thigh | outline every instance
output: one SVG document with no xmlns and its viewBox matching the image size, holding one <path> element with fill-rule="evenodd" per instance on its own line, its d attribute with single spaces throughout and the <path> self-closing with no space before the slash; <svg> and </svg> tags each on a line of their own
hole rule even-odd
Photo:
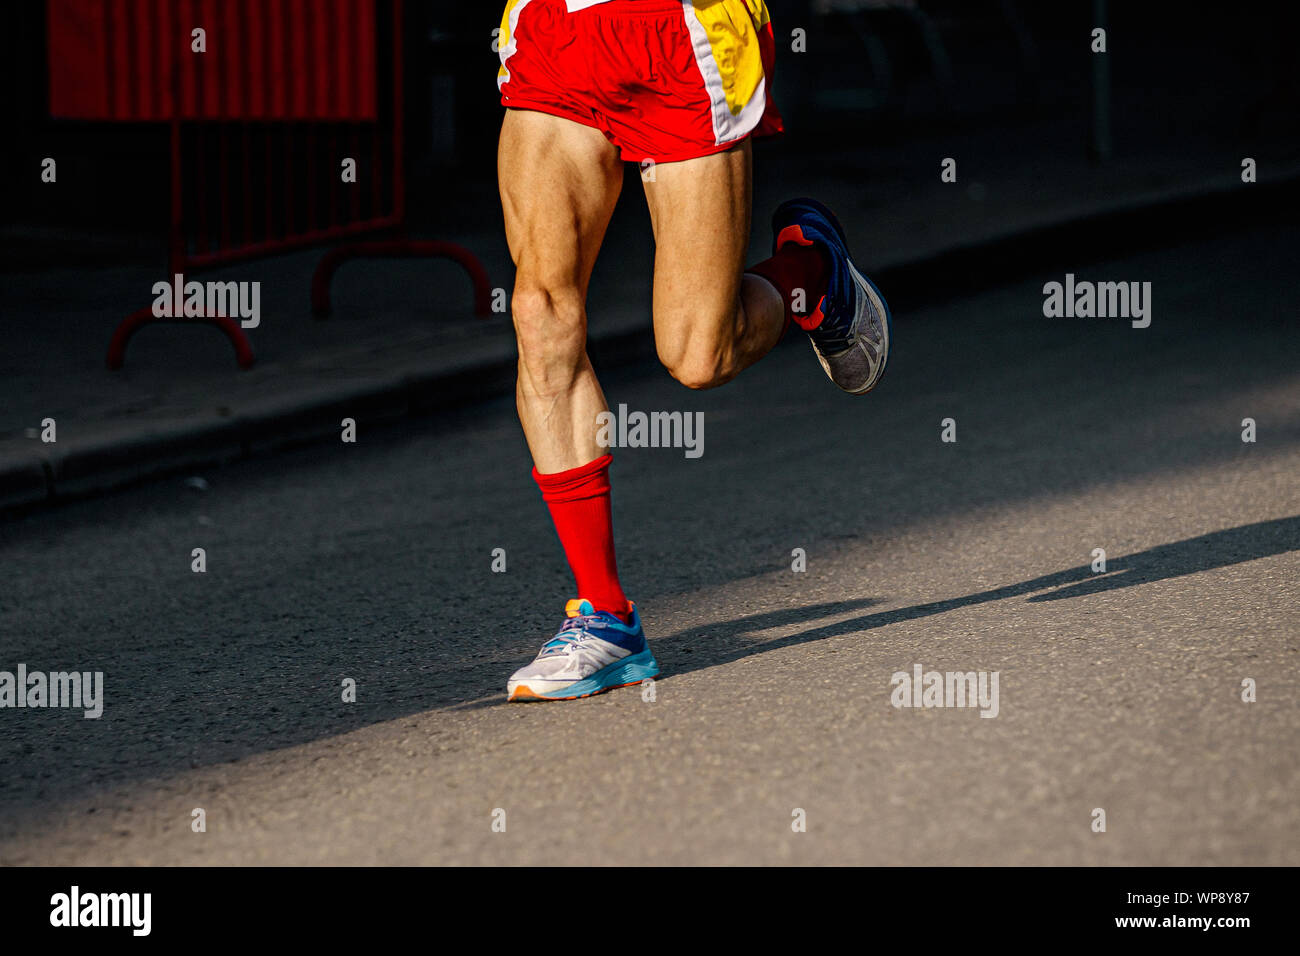
<svg viewBox="0 0 1300 956">
<path fill-rule="evenodd" d="M 681 162 L 654 165 L 653 180 L 643 182 L 656 242 L 654 282 L 654 331 L 661 354 L 680 352 L 692 339 L 703 345 L 731 337 L 737 316 L 741 278 L 749 240 L 751 220 L 751 146 L 747 138 L 732 149 Z"/>
<path fill-rule="evenodd" d="M 576 289 L 584 298 L 595 259 L 620 191 L 623 171 L 615 148 L 601 132 L 570 120 L 535 111 L 510 109 L 504 118 L 498 149 L 498 177 L 508 245 L 517 269 L 516 283 L 524 282 L 542 289 Z"/>
</svg>

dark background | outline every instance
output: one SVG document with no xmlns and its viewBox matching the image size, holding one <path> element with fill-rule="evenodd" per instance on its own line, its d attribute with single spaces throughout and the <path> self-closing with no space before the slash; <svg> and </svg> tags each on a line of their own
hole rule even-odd
<svg viewBox="0 0 1300 956">
<path fill-rule="evenodd" d="M 1000 126 L 1008 129 L 1066 115 L 1078 116 L 1076 149 L 1088 150 L 1092 62 L 1087 44 L 1095 13 L 1087 0 L 1045 3 L 1017 0 L 924 0 L 916 11 L 893 9 L 817 15 L 808 3 L 772 0 L 777 52 L 776 97 L 789 131 L 783 141 L 764 148 L 797 152 L 868 142 L 875 145 Z M 1114 155 L 1134 156 L 1176 140 L 1211 140 L 1232 154 L 1264 137 L 1296 141 L 1298 99 L 1295 64 L 1296 4 L 1248 0 L 1227 4 L 1177 4 L 1130 0 L 1106 5 Z M 24 2 L 7 6 L 1 65 L 8 94 L 0 103 L 7 142 L 0 156 L 7 193 L 2 216 L 6 224 L 106 229 L 126 235 L 159 236 L 166 221 L 167 133 L 165 125 L 52 121 L 47 112 L 44 4 Z M 482 202 L 494 195 L 495 141 L 501 113 L 494 81 L 498 60 L 490 45 L 499 14 L 492 4 L 409 0 L 405 5 L 405 107 L 409 221 L 414 229 L 437 227 L 467 215 L 482 216 Z M 61 187 L 55 196 L 19 187 L 45 155 L 59 155 Z M 791 53 L 790 30 L 806 28 L 808 53 Z"/>
</svg>

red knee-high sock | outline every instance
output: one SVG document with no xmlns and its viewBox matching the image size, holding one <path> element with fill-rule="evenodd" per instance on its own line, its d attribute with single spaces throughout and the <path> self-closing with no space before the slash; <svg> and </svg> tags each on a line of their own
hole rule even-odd
<svg viewBox="0 0 1300 956">
<path fill-rule="evenodd" d="M 576 580 L 577 596 L 588 600 L 596 610 L 607 611 L 626 618 L 631 608 L 618 580 L 613 537 L 610 486 L 608 471 L 612 455 L 606 454 L 591 462 L 559 473 L 541 475 L 534 466 L 532 475 L 542 492 L 567 559 Z"/>
<path fill-rule="evenodd" d="M 827 256 L 819 247 L 800 235 L 791 237 L 774 256 L 747 269 L 748 273 L 755 274 L 765 279 L 775 287 L 783 300 L 785 315 L 785 323 L 782 334 L 789 329 L 792 320 L 804 328 L 810 327 L 805 318 L 815 311 L 827 290 L 829 278 L 829 264 Z M 802 309 L 795 311 L 796 290 L 802 290 Z"/>
</svg>

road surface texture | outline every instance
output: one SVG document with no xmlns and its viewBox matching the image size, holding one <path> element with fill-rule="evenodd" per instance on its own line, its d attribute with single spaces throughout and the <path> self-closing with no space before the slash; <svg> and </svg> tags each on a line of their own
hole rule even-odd
<svg viewBox="0 0 1300 956">
<path fill-rule="evenodd" d="M 571 586 L 508 398 L 210 472 L 206 492 L 175 478 L 16 519 L 0 528 L 0 669 L 103 671 L 106 709 L 98 721 L 58 709 L 0 709 L 0 862 L 105 864 L 840 863 L 869 864 L 1300 864 L 1300 706 L 1300 338 L 1295 327 L 1297 227 L 1279 226 L 1076 267 L 896 317 L 892 366 L 877 393 L 850 398 L 828 384 L 804 341 L 792 341 L 720 391 L 688 392 L 656 367 L 633 367 L 605 377 L 609 399 L 632 410 L 704 412 L 704 455 L 690 460 L 681 449 L 618 449 L 613 472 L 621 570 L 664 671 L 651 700 L 636 687 L 573 703 L 505 704 L 504 681 L 551 634 Z M 1042 285 L 1077 270 L 1079 279 L 1152 282 L 1150 328 L 1118 318 L 1044 318 Z M 998 710 L 892 707 L 892 675 L 922 670 L 998 672 Z M 208 570 L 191 572 L 191 549 L 202 547 Z M 1242 442 L 1244 418 L 1255 419 L 1258 441 Z M 344 679 L 356 680 L 356 703 L 342 702 Z M 955 420 L 956 442 L 940 440 L 945 418 Z M 506 572 L 491 571 L 495 548 L 506 551 Z"/>
</svg>

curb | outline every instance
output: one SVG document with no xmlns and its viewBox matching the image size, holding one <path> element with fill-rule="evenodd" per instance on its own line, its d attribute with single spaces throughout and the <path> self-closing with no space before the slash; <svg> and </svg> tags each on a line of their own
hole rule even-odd
<svg viewBox="0 0 1300 956">
<path fill-rule="evenodd" d="M 1300 199 L 1300 175 L 1278 181 L 1162 195 L 1074 219 L 1030 228 L 876 271 L 892 305 L 929 305 L 1060 268 L 1070 269 L 1121 256 L 1168 241 L 1172 233 L 1182 240 L 1203 239 L 1245 227 L 1288 221 L 1288 213 Z"/>
<path fill-rule="evenodd" d="M 48 446 L 38 443 L 0 458 L 0 515 L 20 514 L 188 469 L 218 465 L 337 437 L 342 417 L 353 417 L 359 426 L 382 424 L 506 394 L 514 386 L 514 343 L 492 342 L 454 360 L 414 365 L 343 387 L 324 385 L 285 397 L 260 399 L 226 416 L 209 413 L 159 423 L 126 426 L 114 432 Z M 1077 218 L 1007 234 L 877 270 L 872 277 L 886 290 L 895 311 L 919 308 L 1067 265 L 1073 269 L 1167 241 L 1171 234 L 1191 240 L 1243 227 L 1285 220 L 1300 198 L 1300 176 L 1281 181 L 1162 196 Z M 603 367 L 631 364 L 654 356 L 653 338 L 640 326 L 633 330 L 593 330 L 588 348 Z"/>
</svg>

